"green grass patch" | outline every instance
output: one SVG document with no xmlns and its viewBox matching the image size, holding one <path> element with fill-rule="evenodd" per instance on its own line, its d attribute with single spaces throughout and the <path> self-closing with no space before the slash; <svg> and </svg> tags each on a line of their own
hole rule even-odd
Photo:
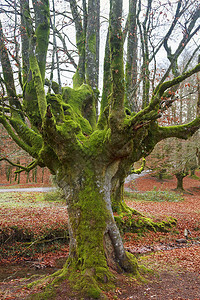
<svg viewBox="0 0 200 300">
<path fill-rule="evenodd" d="M 66 202 L 65 197 L 62 190 L 61 189 L 57 189 L 54 191 L 52 191 L 45 193 L 44 192 L 42 196 L 44 201 L 57 203 L 61 203 L 65 204 Z"/>
<path fill-rule="evenodd" d="M 158 191 L 154 189 L 154 190 L 146 192 L 142 192 L 138 193 L 134 192 L 131 193 L 127 192 L 124 194 L 127 199 L 126 200 L 142 201 L 159 202 L 177 202 L 182 201 L 184 200 L 183 196 L 174 192 L 168 191 L 167 190 L 165 191 L 158 190 Z"/>
</svg>

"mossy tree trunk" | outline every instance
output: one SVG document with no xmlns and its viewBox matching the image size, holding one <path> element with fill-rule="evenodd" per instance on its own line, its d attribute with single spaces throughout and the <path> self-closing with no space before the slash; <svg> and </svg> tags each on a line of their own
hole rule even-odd
<svg viewBox="0 0 200 300">
<path fill-rule="evenodd" d="M 125 114 L 125 89 L 123 57 L 123 36 L 121 27 L 122 19 L 122 0 L 111 0 L 111 7 L 109 33 L 108 70 L 107 77 L 109 82 L 101 113 L 101 124 L 96 123 L 96 100 L 94 88 L 84 83 L 86 78 L 85 71 L 85 41 L 86 37 L 77 8 L 76 1 L 70 1 L 72 12 L 75 18 L 75 25 L 78 30 L 76 38 L 80 58 L 77 71 L 74 80 L 74 88 L 62 88 L 62 94 L 45 94 L 44 83 L 45 60 L 47 51 L 49 35 L 49 6 L 47 0 L 42 0 L 35 4 L 34 12 L 37 22 L 35 29 L 27 2 L 22 2 L 23 20 L 26 27 L 27 38 L 29 42 L 29 69 L 23 92 L 24 106 L 14 110 L 10 101 L 11 108 L 7 114 L 1 107 L 0 121 L 15 142 L 35 159 L 25 169 L 22 165 L 18 173 L 24 170 L 28 172 L 38 165 L 42 167 L 46 166 L 56 177 L 59 185 L 65 193 L 69 217 L 70 251 L 69 257 L 63 269 L 50 276 L 56 282 L 67 277 L 86 296 L 100 298 L 101 291 L 100 287 L 108 284 L 113 279 L 108 267 L 137 274 L 138 270 L 137 263 L 133 255 L 125 252 L 120 234 L 114 220 L 112 208 L 113 204 L 124 210 L 123 195 L 123 183 L 132 165 L 141 158 L 147 156 L 160 140 L 170 137 L 186 139 L 196 132 L 200 125 L 200 117 L 187 124 L 177 126 L 165 127 L 159 126 L 157 120 L 160 116 L 160 105 L 165 94 L 169 89 L 196 73 L 200 70 L 200 64 L 187 72 L 171 80 L 162 82 L 156 87 L 149 104 L 148 100 L 141 112 Z M 12 80 L 6 72 L 6 63 L 2 64 L 4 80 L 8 80 L 6 87 L 8 96 L 10 96 L 9 84 Z M 3 40 L 2 40 L 2 54 L 0 60 L 10 60 Z M 87 39 L 94 41 L 91 31 Z M 40 299 L 44 299 L 43 294 Z"/>
<path fill-rule="evenodd" d="M 112 276 L 109 270 L 109 267 L 117 271 L 121 270 L 137 274 L 138 268 L 136 260 L 125 252 L 120 234 L 115 222 L 111 206 L 111 200 L 110 196 L 111 186 L 111 181 L 117 170 L 119 162 L 118 160 L 109 165 L 102 164 L 97 161 L 89 162 L 80 162 L 72 167 L 73 171 L 71 176 L 67 175 L 62 177 L 61 181 L 58 181 L 59 185 L 63 190 L 66 196 L 69 218 L 70 248 L 70 253 L 66 265 L 69 265 L 69 268 L 64 269 L 62 275 L 66 273 L 70 275 L 71 280 L 76 283 L 77 290 L 81 288 L 85 292 L 92 297 L 100 296 L 99 284 L 103 283 L 105 284 L 110 283 Z M 77 271 L 81 272 L 77 276 Z"/>
</svg>

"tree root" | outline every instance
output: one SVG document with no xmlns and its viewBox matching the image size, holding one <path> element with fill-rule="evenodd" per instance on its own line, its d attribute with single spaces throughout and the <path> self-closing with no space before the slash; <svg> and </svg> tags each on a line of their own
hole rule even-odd
<svg viewBox="0 0 200 300">
<path fill-rule="evenodd" d="M 77 269 L 77 262 L 70 259 L 68 259 L 63 268 L 60 270 L 50 275 L 29 284 L 26 288 L 34 288 L 33 290 L 34 294 L 30 295 L 28 299 L 37 300 L 46 300 L 55 299 L 56 293 L 56 289 L 60 287 L 61 283 L 65 280 L 68 279 L 73 291 L 77 297 L 81 296 L 81 299 L 107 299 L 102 291 L 114 289 L 114 276 L 107 267 L 107 269 L 102 267 L 90 268 L 83 270 Z M 39 288 L 41 292 L 37 292 Z"/>
<path fill-rule="evenodd" d="M 138 215 L 130 213 L 122 213 L 119 215 L 114 217 L 117 225 L 121 232 L 125 233 L 126 232 L 139 233 L 143 233 L 150 230 L 151 231 L 158 232 L 156 231 L 165 232 L 169 232 L 172 227 L 176 226 L 177 220 L 171 217 L 168 217 L 166 221 L 155 222 L 151 219 L 142 215 Z"/>
<path fill-rule="evenodd" d="M 66 279 L 69 281 L 73 295 L 81 299 L 107 299 L 107 298 L 104 292 L 114 290 L 115 286 L 115 277 L 111 270 L 108 268 L 99 267 L 82 270 L 77 269 L 77 262 L 69 258 L 62 269 L 50 275 L 38 280 L 31 283 L 27 286 L 29 289 L 33 289 L 33 293 L 27 298 L 33 300 L 52 300 L 56 298 L 57 290 Z M 125 258 L 119 269 L 121 272 L 125 272 L 134 277 L 140 281 L 144 281 L 143 277 L 140 274 L 140 269 L 138 265 L 137 260 L 133 254 L 126 252 Z"/>
<path fill-rule="evenodd" d="M 113 204 L 112 206 L 113 212 L 117 212 L 120 216 L 121 213 L 124 213 L 136 215 L 143 216 L 143 214 L 136 210 L 132 208 L 127 205 L 126 204 L 124 201 L 120 201 L 119 204 L 118 202 L 116 208 Z"/>
</svg>

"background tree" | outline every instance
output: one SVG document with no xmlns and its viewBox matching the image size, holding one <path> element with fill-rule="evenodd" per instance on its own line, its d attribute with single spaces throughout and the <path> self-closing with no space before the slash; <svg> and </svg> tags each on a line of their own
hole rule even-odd
<svg viewBox="0 0 200 300">
<path fill-rule="evenodd" d="M 138 4 L 137 24 L 140 28 L 141 21 L 144 29 L 140 30 L 141 43 L 145 34 L 144 55 L 142 65 L 143 94 L 138 96 L 140 101 L 136 111 L 132 112 L 125 107 L 126 92 L 123 51 L 125 38 L 122 29 L 122 0 L 112 0 L 110 4 L 109 39 L 109 47 L 105 48 L 110 59 L 105 62 L 104 88 L 108 77 L 107 88 L 104 93 L 103 109 L 98 117 L 97 113 L 98 93 L 97 89 L 98 55 L 99 1 L 88 1 L 87 8 L 84 0 L 82 8 L 74 1 L 69 1 L 76 32 L 76 45 L 78 52 L 77 70 L 73 78 L 74 88 L 64 87 L 60 93 L 59 84 L 51 82 L 52 89 L 48 95 L 45 91 L 45 69 L 50 38 L 50 25 L 51 11 L 47 0 L 32 3 L 32 7 L 27 0 L 21 0 L 7 9 L 7 3 L 1 6 L 4 13 L 20 12 L 22 35 L 18 37 L 22 51 L 23 94 L 19 95 L 14 85 L 17 84 L 12 63 L 15 59 L 7 44 L 9 40 L 0 26 L 0 38 L 1 42 L 0 55 L 3 83 L 0 121 L 15 142 L 35 159 L 27 167 L 17 171 L 30 170 L 37 166 L 47 166 L 52 174 L 56 175 L 58 185 L 62 188 L 67 201 L 70 239 L 70 254 L 63 269 L 50 276 L 51 287 L 68 276 L 71 283 L 89 297 L 97 298 L 101 296 L 101 286 L 110 286 L 113 276 L 108 268 L 138 274 L 139 270 L 135 257 L 124 250 L 123 243 L 114 219 L 111 199 L 120 202 L 121 198 L 117 199 L 117 191 L 121 190 L 123 181 L 133 163 L 148 155 L 159 141 L 169 137 L 186 139 L 195 133 L 200 126 L 200 117 L 194 118 L 191 122 L 178 126 L 159 126 L 157 120 L 168 107 L 167 102 L 174 103 L 173 88 L 200 70 L 200 64 L 179 75 L 173 73 L 174 78 L 166 80 L 183 49 L 191 40 L 198 28 L 196 24 L 200 9 L 193 3 L 184 24 L 186 28 L 178 50 L 171 54 L 168 68 L 161 79 L 154 88 L 150 88 L 148 48 L 149 46 L 148 23 L 152 15 L 150 11 L 157 2 L 149 1 L 144 9 L 141 0 Z M 171 33 L 168 27 L 164 42 L 168 51 Z M 187 1 L 183 3 L 182 16 L 189 4 Z M 173 31 L 177 23 L 173 17 Z M 58 37 L 60 33 L 53 29 L 53 33 Z M 141 19 L 144 11 L 146 11 L 143 22 Z M 19 63 L 16 67 L 20 73 Z"/>
</svg>

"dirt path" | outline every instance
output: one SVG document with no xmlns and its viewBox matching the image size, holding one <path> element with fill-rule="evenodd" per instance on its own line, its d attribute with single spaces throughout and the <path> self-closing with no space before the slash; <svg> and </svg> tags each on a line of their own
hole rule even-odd
<svg viewBox="0 0 200 300">
<path fill-rule="evenodd" d="M 32 188 L 10 188 L 0 189 L 0 193 L 11 192 L 47 192 L 57 189 L 53 187 L 34 187 Z"/>
</svg>

